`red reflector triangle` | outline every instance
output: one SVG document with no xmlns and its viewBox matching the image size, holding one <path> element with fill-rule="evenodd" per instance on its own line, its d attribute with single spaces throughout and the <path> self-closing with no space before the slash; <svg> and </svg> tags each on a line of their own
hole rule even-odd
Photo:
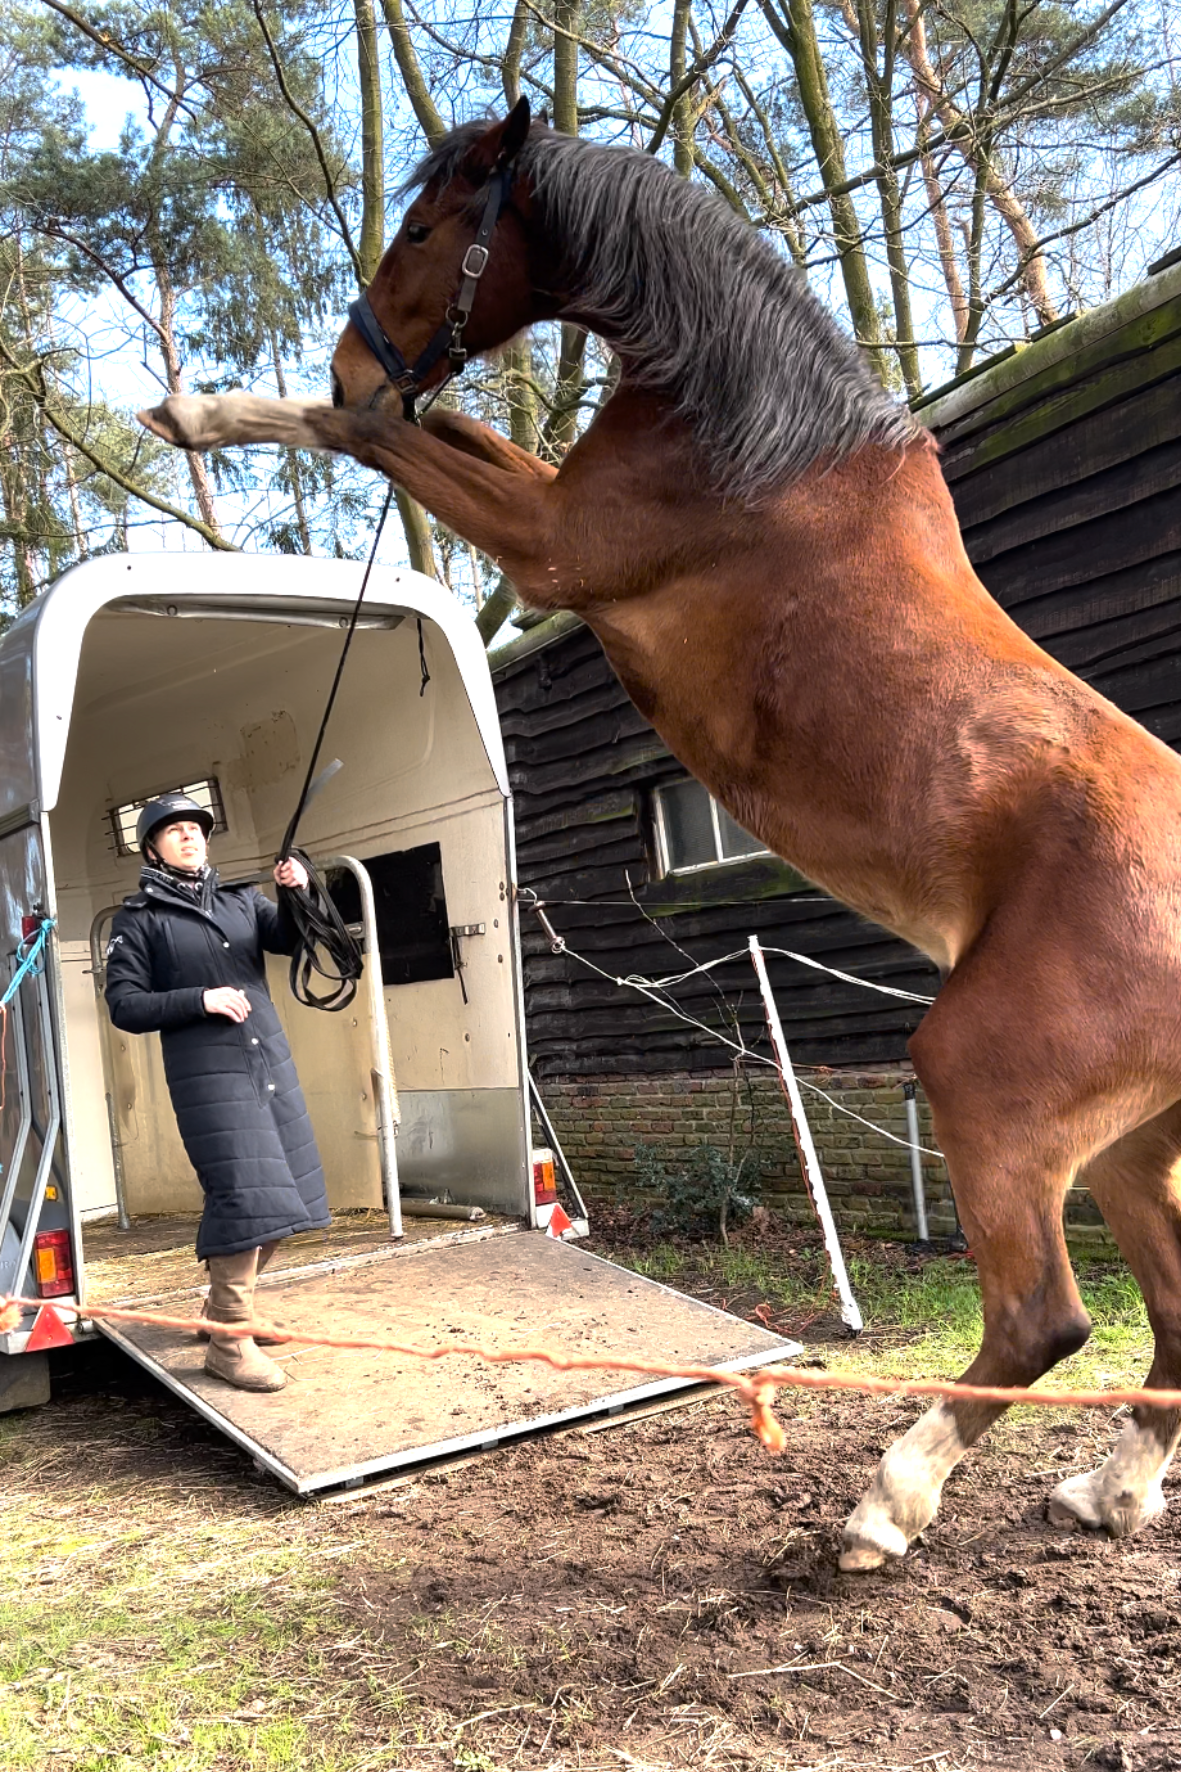
<svg viewBox="0 0 1181 1772">
<path fill-rule="evenodd" d="M 55 1310 L 47 1304 L 39 1310 L 25 1352 L 39 1351 L 52 1347 L 73 1346 L 73 1337 Z"/>
<path fill-rule="evenodd" d="M 566 1231 L 572 1228 L 572 1222 L 560 1204 L 555 1203 L 547 1228 L 547 1235 L 558 1239 Z"/>
</svg>

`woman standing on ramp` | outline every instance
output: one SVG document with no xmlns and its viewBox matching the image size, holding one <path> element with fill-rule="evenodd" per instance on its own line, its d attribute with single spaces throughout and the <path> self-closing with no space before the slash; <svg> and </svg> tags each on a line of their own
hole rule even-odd
<svg viewBox="0 0 1181 1772">
<path fill-rule="evenodd" d="M 137 841 L 144 860 L 139 887 L 114 918 L 107 954 L 106 999 L 114 1026 L 130 1034 L 160 1033 L 167 1083 L 185 1149 L 206 1196 L 195 1251 L 209 1265 L 210 1289 L 205 1311 L 212 1328 L 204 1370 L 248 1391 L 275 1391 L 284 1387 L 285 1373 L 252 1339 L 218 1336 L 215 1325 L 251 1321 L 256 1279 L 282 1238 L 331 1223 L 321 1164 L 289 1047 L 266 986 L 264 953 L 290 954 L 296 945 L 296 930 L 282 906 L 276 907 L 252 883 L 222 884 L 206 857 L 213 815 L 184 794 L 173 793 L 145 804 L 137 823 Z M 275 866 L 275 883 L 303 891 L 308 879 L 302 864 L 291 858 Z"/>
</svg>

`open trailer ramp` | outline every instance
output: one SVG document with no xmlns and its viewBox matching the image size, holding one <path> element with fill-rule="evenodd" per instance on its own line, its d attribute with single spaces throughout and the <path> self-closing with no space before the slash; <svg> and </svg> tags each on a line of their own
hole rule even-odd
<svg viewBox="0 0 1181 1772">
<path fill-rule="evenodd" d="M 536 1363 L 498 1365 L 458 1358 L 430 1362 L 380 1353 L 303 1347 L 274 1349 L 289 1375 L 285 1390 L 264 1396 L 240 1392 L 203 1373 L 204 1344 L 151 1324 L 99 1325 L 105 1334 L 296 1493 L 307 1495 L 466 1450 L 487 1449 L 524 1434 L 686 1387 L 677 1379 L 634 1383 L 611 1371 L 560 1373 Z M 531 1344 L 582 1356 L 620 1355 L 735 1370 L 776 1362 L 799 1353 L 798 1345 L 556 1239 L 522 1231 L 440 1248 L 422 1244 L 358 1266 L 260 1286 L 262 1305 L 296 1332 L 391 1339 L 431 1346 L 462 1340 L 492 1347 Z M 150 1307 L 175 1315 L 180 1301 L 156 1299 Z"/>
</svg>

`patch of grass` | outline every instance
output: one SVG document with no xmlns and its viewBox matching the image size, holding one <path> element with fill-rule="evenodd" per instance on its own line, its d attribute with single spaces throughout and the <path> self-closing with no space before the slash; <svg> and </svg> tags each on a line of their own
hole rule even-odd
<svg viewBox="0 0 1181 1772">
<path fill-rule="evenodd" d="M 372 1758 L 380 1731 L 353 1625 L 338 1614 L 332 1593 L 339 1561 L 356 1547 L 351 1533 L 336 1533 L 311 1510 L 260 1496 L 257 1508 L 182 1502 L 175 1486 L 116 1479 L 71 1490 L 67 1480 L 44 1482 L 44 1504 L 30 1505 L 29 1481 L 38 1427 L 25 1418 L 24 1487 L 0 1498 L 0 1765 L 8 1772 L 143 1772 L 347 1772 Z M 397 1682 L 386 1680 L 383 1697 L 392 1705 Z"/>
<path fill-rule="evenodd" d="M 710 1298 L 749 1316 L 757 1303 L 765 1303 L 767 1317 L 782 1333 L 808 1334 L 820 1318 L 819 1337 L 832 1346 L 831 1365 L 860 1373 L 907 1378 L 955 1376 L 967 1366 L 979 1347 L 983 1324 L 976 1268 L 970 1260 L 938 1256 L 907 1260 L 900 1249 L 858 1239 L 846 1256 L 849 1279 L 866 1325 L 862 1338 L 837 1341 L 832 1281 L 823 1247 L 811 1241 L 791 1250 L 774 1242 L 723 1246 L 661 1243 L 645 1250 L 612 1250 L 613 1258 L 645 1274 Z M 1140 1293 L 1130 1273 L 1120 1262 L 1081 1259 L 1076 1262 L 1081 1295 L 1095 1327 L 1084 1350 L 1061 1364 L 1045 1382 L 1052 1388 L 1117 1388 L 1140 1383 L 1151 1360 L 1152 1338 Z"/>
<path fill-rule="evenodd" d="M 315 1688 L 317 1655 L 312 1616 L 293 1610 L 278 1620 L 249 1596 L 223 1592 L 216 1597 L 229 1616 L 170 1610 L 150 1618 L 82 1594 L 48 1609 L 39 1601 L 9 1602 L 0 1609 L 0 1762 L 15 1772 L 40 1772 L 50 1763 L 77 1772 L 139 1772 L 144 1765 L 186 1772 L 221 1764 L 266 1772 L 328 1771 L 345 1763 L 302 1715 Z"/>
</svg>

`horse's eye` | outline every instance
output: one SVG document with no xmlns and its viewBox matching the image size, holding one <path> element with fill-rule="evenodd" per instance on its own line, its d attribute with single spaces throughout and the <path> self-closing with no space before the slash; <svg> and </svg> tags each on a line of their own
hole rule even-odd
<svg viewBox="0 0 1181 1772">
<path fill-rule="evenodd" d="M 430 227 L 424 224 L 418 223 L 416 224 L 409 224 L 406 231 L 409 242 L 415 244 L 424 243 L 430 234 Z"/>
<path fill-rule="evenodd" d="M 332 370 L 331 377 L 331 392 L 332 404 L 334 408 L 341 408 L 344 404 L 344 393 L 343 386 L 336 372 Z"/>
</svg>

